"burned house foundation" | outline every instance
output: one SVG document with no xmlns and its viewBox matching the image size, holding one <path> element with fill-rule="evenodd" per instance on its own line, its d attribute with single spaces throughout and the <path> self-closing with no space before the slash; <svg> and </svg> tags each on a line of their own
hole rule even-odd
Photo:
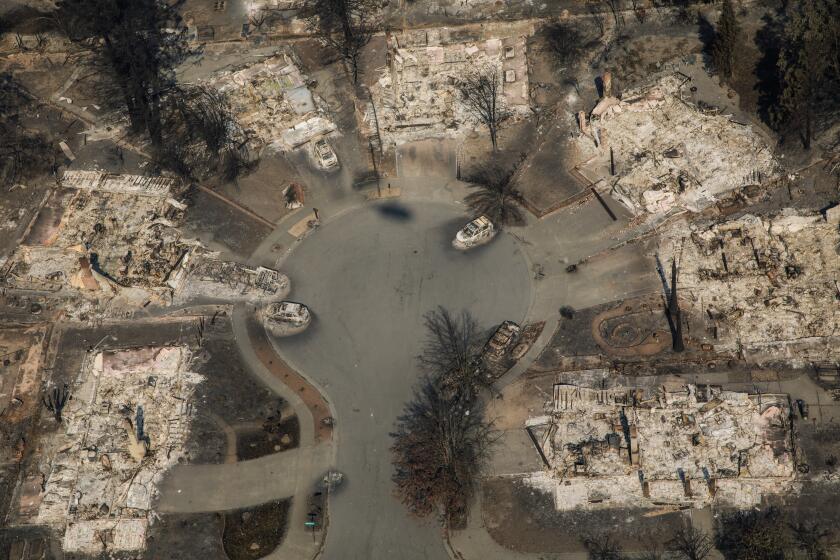
<svg viewBox="0 0 840 560">
<path fill-rule="evenodd" d="M 721 386 L 665 382 L 653 390 L 630 387 L 594 388 L 568 384 L 555 384 L 552 399 L 546 402 L 544 416 L 529 418 L 527 428 L 546 466 L 545 470 L 526 479 L 530 484 L 551 492 L 557 509 L 622 508 L 693 508 L 714 505 L 748 508 L 759 504 L 769 495 L 790 493 L 796 489 L 796 467 L 788 395 L 752 394 L 724 390 Z"/>
</svg>

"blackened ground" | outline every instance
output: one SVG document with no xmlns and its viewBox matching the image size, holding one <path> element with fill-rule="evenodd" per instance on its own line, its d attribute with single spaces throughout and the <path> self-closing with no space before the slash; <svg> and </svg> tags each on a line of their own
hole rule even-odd
<svg viewBox="0 0 840 560">
<path fill-rule="evenodd" d="M 834 475 L 840 470 L 840 424 L 833 422 L 814 424 L 806 420 L 799 420 L 796 425 L 797 435 L 797 442 L 802 453 L 801 459 L 808 465 L 809 473 L 813 475 L 821 474 Z"/>
<path fill-rule="evenodd" d="M 237 450 L 227 450 L 226 430 L 233 430 L 241 433 L 237 426 L 244 424 L 254 427 L 254 431 L 261 431 L 264 423 L 274 417 L 288 417 L 290 409 L 283 400 L 263 385 L 244 368 L 227 317 L 216 317 L 213 331 L 205 337 L 201 354 L 197 358 L 195 370 L 204 377 L 204 381 L 197 387 L 195 413 L 191 429 L 191 434 L 187 444 L 191 463 L 222 463 L 226 455 Z M 259 446 L 260 453 L 252 453 L 245 458 L 254 458 L 273 452 L 283 434 L 279 434 L 276 443 Z M 297 421 L 283 426 L 295 445 L 299 438 Z"/>
<path fill-rule="evenodd" d="M 592 322 L 596 315 L 602 311 L 615 306 L 615 302 L 579 310 L 570 308 L 570 318 L 562 317 L 549 343 L 542 352 L 536 362 L 532 367 L 536 370 L 552 370 L 557 368 L 559 358 L 569 356 L 580 356 L 595 355 L 601 353 L 601 349 L 596 343 L 591 333 Z"/>
<path fill-rule="evenodd" d="M 221 560 L 226 558 L 222 542 L 223 523 L 221 514 L 212 513 L 202 514 L 163 514 L 160 518 L 151 528 L 146 551 L 143 558 L 150 560 L 178 560 L 192 558 L 200 558 L 204 560 Z"/>
<path fill-rule="evenodd" d="M 288 517 L 291 501 L 287 500 L 271 502 L 260 506 L 230 512 L 225 514 L 223 540 L 225 553 L 230 560 L 252 560 L 264 557 L 282 543 L 288 527 Z"/>
<path fill-rule="evenodd" d="M 48 530 L 42 527 L 17 527 L 0 529 L 0 558 L 11 560 L 21 560 L 36 559 L 51 560 L 59 558 L 60 550 L 59 542 L 51 536 Z"/>
<path fill-rule="evenodd" d="M 266 224 L 255 219 L 241 210 L 200 189 L 193 189 L 189 195 L 190 207 L 182 230 L 186 237 L 196 236 L 215 250 L 221 251 L 224 257 L 236 260 L 247 258 L 270 231 Z"/>
<path fill-rule="evenodd" d="M 288 450 L 297 447 L 299 443 L 299 425 L 297 417 L 292 416 L 276 424 L 267 424 L 260 428 L 249 430 L 237 430 L 237 456 L 239 460 L 255 459 L 270 454 Z"/>
</svg>

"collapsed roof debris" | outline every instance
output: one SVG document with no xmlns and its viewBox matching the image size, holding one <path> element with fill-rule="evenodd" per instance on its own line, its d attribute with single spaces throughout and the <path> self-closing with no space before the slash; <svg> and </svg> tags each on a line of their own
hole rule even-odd
<svg viewBox="0 0 840 560">
<path fill-rule="evenodd" d="M 576 168 L 586 179 L 594 183 L 605 181 L 611 183 L 611 194 L 635 215 L 649 215 L 660 218 L 684 211 L 698 212 L 714 203 L 721 195 L 742 187 L 759 184 L 777 175 L 777 165 L 767 144 L 750 126 L 734 122 L 730 117 L 710 108 L 702 108 L 683 98 L 687 80 L 679 75 L 667 75 L 653 85 L 628 92 L 620 99 L 608 95 L 603 97 L 591 113 L 588 122 L 583 116 L 580 120 L 582 133 L 577 141 L 584 161 Z M 610 178 L 610 163 L 611 151 L 615 164 L 617 180 Z"/>
<path fill-rule="evenodd" d="M 0 262 L 0 285 L 6 288 L 48 293 L 56 297 L 76 299 L 75 305 L 64 306 L 70 317 L 84 318 L 101 313 L 107 316 L 123 316 L 149 303 L 166 306 L 182 291 L 190 294 L 235 299 L 250 299 L 278 295 L 282 298 L 288 291 L 288 278 L 276 271 L 264 268 L 253 269 L 239 264 L 219 261 L 196 240 L 183 239 L 178 227 L 183 220 L 187 206 L 176 199 L 176 182 L 169 178 L 111 174 L 87 171 L 71 171 L 64 174 L 60 187 L 52 192 L 19 247 L 4 263 Z M 187 290 L 184 282 L 188 276 L 191 284 Z"/>
<path fill-rule="evenodd" d="M 827 212 L 826 218 L 819 214 L 801 215 L 788 208 L 773 218 L 747 215 L 737 219 L 704 226 L 676 224 L 668 231 L 660 249 L 660 256 L 669 261 L 676 256 L 679 267 L 681 295 L 707 323 L 707 329 L 717 348 L 742 352 L 748 360 L 757 363 L 780 361 L 801 366 L 814 362 L 840 360 L 840 245 L 840 210 L 833 208 Z"/>
<path fill-rule="evenodd" d="M 371 87 L 376 109 L 367 108 L 365 118 L 366 126 L 374 131 L 377 119 L 384 140 L 396 143 L 432 136 L 455 136 L 478 125 L 459 100 L 455 82 L 477 68 L 495 67 L 497 76 L 503 81 L 504 103 L 515 115 L 526 116 L 530 108 L 525 36 L 497 38 L 468 42 L 457 42 L 446 27 L 390 35 L 388 42 L 389 64 L 382 72 L 382 77 Z"/>
<path fill-rule="evenodd" d="M 197 242 L 184 241 L 175 227 L 182 220 L 186 206 L 173 198 L 174 180 L 166 178 L 108 174 L 99 172 L 69 171 L 62 178 L 61 186 L 53 190 L 20 246 L 0 271 L 3 285 L 10 288 L 51 292 L 58 294 L 74 293 L 84 295 L 83 299 L 100 299 L 102 303 L 116 297 L 142 304 L 150 299 L 162 303 L 167 297 L 165 283 L 171 272 Z"/>
<path fill-rule="evenodd" d="M 275 150 L 292 149 L 308 142 L 314 138 L 335 131 L 337 126 L 326 116 L 324 102 L 310 91 L 307 84 L 308 78 L 302 74 L 297 63 L 289 53 L 282 52 L 261 62 L 233 71 L 220 72 L 212 77 L 210 84 L 221 92 L 227 94 L 240 124 L 257 138 L 261 145 L 257 147 L 257 152 L 264 147 Z"/>
<path fill-rule="evenodd" d="M 196 385 L 202 381 L 201 376 L 188 370 L 190 352 L 185 346 L 136 348 L 98 353 L 86 360 L 73 388 L 73 396 L 64 409 L 64 428 L 45 441 L 39 469 L 44 476 L 41 490 L 34 496 L 22 496 L 20 514 L 24 522 L 46 524 L 64 533 L 63 551 L 87 554 L 139 550 L 145 548 L 146 532 L 153 519 L 152 503 L 157 493 L 157 487 L 165 472 L 183 457 L 184 442 L 189 433 L 193 397 Z"/>
<path fill-rule="evenodd" d="M 187 281 L 176 281 L 180 288 L 176 296 L 177 301 L 185 301 L 193 297 L 207 297 L 226 300 L 240 300 L 251 301 L 283 299 L 290 291 L 289 278 L 275 270 L 262 267 L 251 268 L 240 263 L 221 261 L 213 259 L 202 259 L 194 265 L 188 262 L 183 270 L 187 270 Z"/>
<path fill-rule="evenodd" d="M 703 507 L 712 503 L 744 508 L 757 505 L 765 495 L 788 492 L 793 489 L 796 475 L 787 395 L 751 394 L 721 390 L 720 386 L 663 383 L 653 395 L 632 387 L 590 388 L 566 384 L 555 384 L 553 398 L 546 403 L 545 416 L 529 419 L 528 426 L 549 467 L 531 478 L 529 482 L 552 491 L 557 509 L 634 507 L 655 508 Z"/>
</svg>

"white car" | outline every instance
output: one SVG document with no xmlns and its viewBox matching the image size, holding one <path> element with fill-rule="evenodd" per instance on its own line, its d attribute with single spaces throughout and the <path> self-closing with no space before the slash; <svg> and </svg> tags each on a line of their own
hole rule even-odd
<svg viewBox="0 0 840 560">
<path fill-rule="evenodd" d="M 337 168 L 339 164 L 337 156 L 326 139 L 322 138 L 314 142 L 313 148 L 317 159 L 320 166 L 325 169 L 330 169 Z"/>
<path fill-rule="evenodd" d="M 496 235 L 497 231 L 491 221 L 485 216 L 480 216 L 467 224 L 457 233 L 455 238 L 452 242 L 453 247 L 459 250 L 465 250 L 488 242 Z"/>
<path fill-rule="evenodd" d="M 299 303 L 288 301 L 282 301 L 270 304 L 263 312 L 263 322 L 266 329 L 272 334 L 279 337 L 297 334 L 305 330 L 309 325 L 311 321 L 311 314 L 308 308 L 304 305 Z"/>
</svg>

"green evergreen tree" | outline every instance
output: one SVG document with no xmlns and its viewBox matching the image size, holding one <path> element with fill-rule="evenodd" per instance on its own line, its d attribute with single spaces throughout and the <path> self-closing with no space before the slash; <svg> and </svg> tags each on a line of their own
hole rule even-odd
<svg viewBox="0 0 840 560">
<path fill-rule="evenodd" d="M 715 66 L 720 74 L 725 78 L 732 77 L 737 53 L 740 45 L 741 31 L 731 0 L 724 0 L 721 16 L 717 28 L 712 49 L 712 56 Z"/>
</svg>

